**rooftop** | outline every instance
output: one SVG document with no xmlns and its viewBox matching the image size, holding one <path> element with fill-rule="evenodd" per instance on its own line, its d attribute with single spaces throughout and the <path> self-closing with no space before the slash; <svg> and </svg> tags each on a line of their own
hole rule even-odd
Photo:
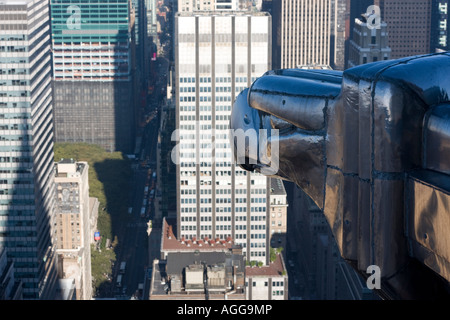
<svg viewBox="0 0 450 320">
<path fill-rule="evenodd" d="M 75 163 L 75 162 L 73 158 L 67 159 L 69 158 L 61 158 L 61 160 L 57 163 L 66 164 Z"/>
<path fill-rule="evenodd" d="M 188 299 L 206 299 L 205 291 L 207 288 L 209 296 L 216 294 L 215 299 L 225 299 L 229 293 L 234 298 L 243 298 L 245 282 L 244 276 L 245 267 L 244 258 L 241 251 L 229 250 L 224 250 L 221 252 L 201 251 L 191 252 L 172 252 L 167 254 L 166 260 L 155 260 L 153 266 L 151 290 L 151 295 L 150 299 L 175 299 L 179 298 Z M 208 286 L 203 282 L 205 270 L 207 275 Z"/>
<path fill-rule="evenodd" d="M 312 64 L 308 64 L 310 65 L 301 65 L 296 67 L 300 69 L 311 70 L 332 70 L 332 68 L 328 65 Z"/>
<path fill-rule="evenodd" d="M 225 240 L 204 238 L 205 239 L 178 239 L 174 233 L 175 219 L 169 219 L 165 218 L 163 221 L 162 229 L 161 252 L 166 252 L 175 251 L 177 252 L 182 251 L 189 252 L 189 251 L 193 252 L 197 250 L 206 251 L 218 251 L 220 252 L 226 249 L 228 250 L 233 248 L 234 244 L 233 239 L 229 238 Z"/>
<path fill-rule="evenodd" d="M 246 277 L 259 277 L 257 276 L 266 277 L 274 277 L 283 276 L 283 271 L 287 270 L 284 266 L 284 262 L 281 254 L 277 254 L 277 257 L 275 261 L 270 263 L 269 265 L 260 267 L 254 266 L 256 267 L 247 266 L 246 269 Z"/>
<path fill-rule="evenodd" d="M 213 11 L 203 10 L 199 10 L 201 11 L 185 12 L 178 12 L 176 13 L 176 17 L 185 17 L 206 16 L 210 17 L 215 16 L 269 16 L 271 15 L 267 12 L 252 11 L 242 10 L 217 10 Z"/>
<path fill-rule="evenodd" d="M 83 170 L 88 166 L 87 162 L 81 161 L 76 162 L 72 159 L 61 159 L 60 161 L 56 163 L 56 176 L 59 177 L 72 177 L 76 176 L 77 173 L 81 174 L 85 171 Z"/>
<path fill-rule="evenodd" d="M 275 178 L 271 178 L 271 194 L 274 195 L 286 195 L 286 191 L 283 182 L 282 183 L 281 179 Z"/>
<path fill-rule="evenodd" d="M 34 0 L 0 0 L 0 5 L 25 5 L 31 2 L 36 1 Z"/>
<path fill-rule="evenodd" d="M 167 256 L 167 261 L 166 270 L 167 274 L 182 274 L 182 272 L 185 267 L 199 265 L 216 266 L 225 264 L 227 268 L 228 267 L 236 267 L 238 272 L 244 272 L 244 267 L 243 256 L 239 254 L 234 254 L 230 251 L 224 252 L 204 252 L 201 251 L 193 253 L 195 252 L 172 253 Z"/>
</svg>

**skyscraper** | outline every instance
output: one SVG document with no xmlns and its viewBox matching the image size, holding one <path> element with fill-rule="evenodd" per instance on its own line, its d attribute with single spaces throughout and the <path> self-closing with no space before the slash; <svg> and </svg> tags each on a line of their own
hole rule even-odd
<svg viewBox="0 0 450 320">
<path fill-rule="evenodd" d="M 386 23 L 380 21 L 379 28 L 369 28 L 367 24 L 367 16 L 363 16 L 359 19 L 356 19 L 354 26 L 353 39 L 351 39 L 349 49 L 349 57 L 348 66 L 351 67 L 371 62 L 390 59 L 391 49 L 387 46 L 388 40 L 387 27 Z"/>
<path fill-rule="evenodd" d="M 56 202 L 55 211 L 56 219 L 55 235 L 57 238 L 58 269 L 61 279 L 69 279 L 74 280 L 76 295 L 76 300 L 90 300 L 92 296 L 91 253 L 91 240 L 93 232 L 91 224 L 91 219 L 88 176 L 88 170 L 89 166 L 87 162 L 76 162 L 71 159 L 63 159 L 55 164 L 55 174 Z"/>
<path fill-rule="evenodd" d="M 144 0 L 131 0 L 132 7 L 132 11 L 134 11 L 134 20 L 135 58 L 135 62 L 137 67 L 134 79 L 137 87 L 140 91 L 147 90 L 148 65 L 147 48 L 148 41 L 147 36 L 147 13 L 146 6 Z"/>
<path fill-rule="evenodd" d="M 388 44 L 392 51 L 391 58 L 394 59 L 415 55 L 426 54 L 430 52 L 431 22 L 431 18 L 432 0 L 410 0 L 406 1 L 394 0 L 375 0 L 374 4 L 380 7 L 381 19 L 387 23 L 387 31 L 389 35 L 389 40 Z"/>
<path fill-rule="evenodd" d="M 431 37 L 431 48 L 430 52 L 435 52 L 441 50 L 446 51 L 450 50 L 450 16 L 449 12 L 450 8 L 450 0 L 432 0 L 432 14 Z"/>
<path fill-rule="evenodd" d="M 241 244 L 248 260 L 267 262 L 268 253 L 268 218 L 268 185 L 266 176 L 246 172 L 236 166 L 232 157 L 229 139 L 229 121 L 232 103 L 240 92 L 251 85 L 254 80 L 270 69 L 271 63 L 270 57 L 271 19 L 267 13 L 231 12 L 220 11 L 212 12 L 198 12 L 193 13 L 178 13 L 175 19 L 176 107 L 177 113 L 176 117 L 178 133 L 177 198 L 178 236 L 183 239 L 232 239 L 237 244 Z"/>
<path fill-rule="evenodd" d="M 156 0 L 145 0 L 144 5 L 146 12 L 146 19 L 147 27 L 146 25 L 147 35 L 147 44 L 148 48 L 146 49 L 150 55 L 151 51 L 156 53 L 156 49 L 152 47 L 156 46 L 157 38 L 157 24 L 158 26 L 157 17 L 157 13 Z"/>
<path fill-rule="evenodd" d="M 16 279 L 23 282 L 23 299 L 53 299 L 56 282 L 56 274 L 54 248 L 52 237 L 54 195 L 53 172 L 53 114 L 51 76 L 51 50 L 49 14 L 48 2 L 44 0 L 4 0 L 0 4 L 0 181 L 0 247 L 7 247 L 8 257 L 14 261 Z"/>
<path fill-rule="evenodd" d="M 52 25 L 55 128 L 56 142 L 85 142 L 100 145 L 108 151 L 123 151 L 129 153 L 134 151 L 135 112 L 134 107 L 135 89 L 133 85 L 134 69 L 134 44 L 132 31 L 134 20 L 130 13 L 130 5 L 128 0 L 107 1 L 103 0 L 84 1 L 80 0 L 52 0 L 50 4 L 51 8 Z"/>
<path fill-rule="evenodd" d="M 350 47 L 350 41 L 353 39 L 354 35 L 355 20 L 360 18 L 362 14 L 365 14 L 370 8 L 370 6 L 374 4 L 374 0 L 346 0 L 347 11 L 345 15 L 346 16 L 345 20 L 346 34 L 345 57 L 345 69 L 349 68 L 348 67 Z"/>
<path fill-rule="evenodd" d="M 300 65 L 327 65 L 340 70 L 344 69 L 345 65 L 346 16 L 347 6 L 347 0 L 281 0 L 279 1 L 272 1 L 271 12 L 274 18 L 274 45 L 273 55 L 274 69 L 283 68 L 295 68 Z"/>
</svg>

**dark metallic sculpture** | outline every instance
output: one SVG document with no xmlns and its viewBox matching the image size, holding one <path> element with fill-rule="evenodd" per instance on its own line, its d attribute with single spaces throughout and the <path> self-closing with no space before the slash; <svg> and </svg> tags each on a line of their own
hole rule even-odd
<svg viewBox="0 0 450 320">
<path fill-rule="evenodd" d="M 277 176 L 293 182 L 305 191 L 324 213 L 335 237 L 342 256 L 362 275 L 367 277 L 366 269 L 373 264 L 381 269 L 381 296 L 391 299 L 449 298 L 450 291 L 450 53 L 441 53 L 367 64 L 343 71 L 290 69 L 270 71 L 257 80 L 236 99 L 231 118 L 231 129 L 257 130 L 264 129 L 278 129 L 279 135 L 267 137 L 266 152 L 277 158 L 276 150 L 270 150 L 275 138 L 279 146 Z M 239 165 L 247 170 L 260 172 L 268 163 L 246 150 L 235 150 L 235 156 L 245 156 L 246 162 Z"/>
</svg>

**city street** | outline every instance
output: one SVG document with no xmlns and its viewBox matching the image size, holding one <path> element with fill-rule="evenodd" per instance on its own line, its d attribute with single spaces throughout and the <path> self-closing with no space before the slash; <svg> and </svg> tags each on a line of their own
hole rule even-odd
<svg viewBox="0 0 450 320">
<path fill-rule="evenodd" d="M 165 100 L 170 63 L 171 37 L 170 23 L 165 23 L 160 27 L 163 31 L 159 36 L 165 39 L 161 45 L 162 51 L 155 61 L 151 61 L 149 77 L 149 92 L 146 100 L 147 104 L 143 112 L 144 121 L 145 125 L 137 129 L 141 144 L 133 167 L 132 188 L 128 191 L 133 202 L 129 205 L 132 209 L 131 216 L 128 223 L 123 228 L 122 242 L 119 239 L 117 258 L 113 282 L 114 284 L 119 273 L 120 262 L 126 261 L 126 269 L 122 277 L 122 285 L 119 289 L 116 285 L 110 296 L 122 299 L 128 299 L 138 293 L 140 294 L 139 299 L 148 299 L 150 280 L 150 270 L 153 260 L 160 258 L 160 249 L 161 231 L 158 222 L 149 229 L 149 221 L 153 222 L 154 206 L 150 199 L 152 186 L 155 190 L 158 186 L 153 184 L 153 174 L 156 170 L 158 133 L 160 125 L 160 118 L 161 108 Z M 150 209 L 145 210 L 145 216 L 141 217 L 141 210 L 145 202 Z M 143 284 L 143 293 L 139 291 L 139 284 Z M 172 18 L 169 12 L 168 21 Z M 149 191 L 144 192 L 147 186 Z"/>
<path fill-rule="evenodd" d="M 161 58 L 155 61 L 156 73 L 160 75 L 156 82 L 153 93 L 149 98 L 145 114 L 156 114 L 142 129 L 142 141 L 139 155 L 137 155 L 133 168 L 132 189 L 128 191 L 132 200 L 130 206 L 132 209 L 130 218 L 127 224 L 123 226 L 124 230 L 122 241 L 119 241 L 114 284 L 119 274 L 119 266 L 122 261 L 126 262 L 126 268 L 125 272 L 122 276 L 122 284 L 120 288 L 115 285 L 111 295 L 120 298 L 127 299 L 138 292 L 139 284 L 144 284 L 144 290 L 149 286 L 147 269 L 151 266 L 153 259 L 159 258 L 160 244 L 160 232 L 158 228 L 153 228 L 149 237 L 148 230 L 148 222 L 153 219 L 154 207 L 150 205 L 151 210 L 146 210 L 146 215 L 142 218 L 141 209 L 145 203 L 150 203 L 150 196 L 152 185 L 152 175 L 156 170 L 156 154 L 159 123 L 159 112 L 165 91 L 168 62 L 165 58 Z M 148 294 L 144 294 L 144 298 L 148 298 Z M 144 193 L 147 185 L 148 192 Z"/>
</svg>

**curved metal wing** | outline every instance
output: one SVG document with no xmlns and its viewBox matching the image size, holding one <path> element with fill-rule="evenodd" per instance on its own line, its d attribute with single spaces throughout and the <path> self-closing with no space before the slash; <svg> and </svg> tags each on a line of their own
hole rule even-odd
<svg viewBox="0 0 450 320">
<path fill-rule="evenodd" d="M 259 153 L 240 147 L 233 140 L 234 152 L 247 160 L 247 164 L 240 164 L 244 169 L 260 171 L 270 165 L 279 169 L 271 174 L 292 181 L 305 191 L 324 213 L 336 240 L 342 256 L 364 276 L 369 265 L 378 265 L 382 275 L 382 293 L 387 297 L 401 298 L 436 297 L 449 294 L 450 268 L 450 163 L 450 53 L 441 53 L 380 62 L 351 68 L 343 72 L 293 69 L 270 71 L 256 81 L 235 100 L 230 125 L 232 130 L 255 130 Z M 272 162 L 261 156 L 271 154 Z"/>
</svg>

